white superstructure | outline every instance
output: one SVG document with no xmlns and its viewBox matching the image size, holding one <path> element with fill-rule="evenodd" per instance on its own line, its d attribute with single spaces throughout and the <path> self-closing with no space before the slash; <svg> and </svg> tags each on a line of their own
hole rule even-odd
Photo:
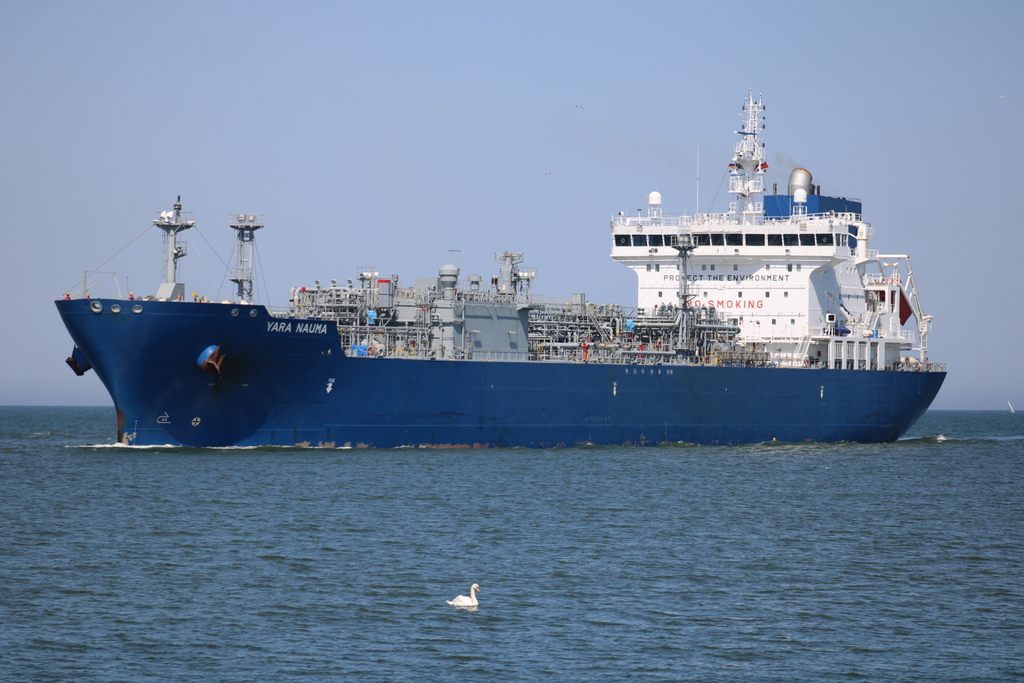
<svg viewBox="0 0 1024 683">
<path fill-rule="evenodd" d="M 749 94 L 741 111 L 742 124 L 730 167 L 729 191 L 736 197 L 725 214 L 663 215 L 661 193 L 651 192 L 646 216 L 616 216 L 611 223 L 613 258 L 634 270 L 638 278 L 638 307 L 648 314 L 682 305 L 714 308 L 724 320 L 739 327 L 737 339 L 751 351 L 768 353 L 772 362 L 782 366 L 812 365 L 832 368 L 881 369 L 900 363 L 927 362 L 927 338 L 931 317 L 923 314 L 908 255 L 881 255 L 870 247 L 873 227 L 862 219 L 860 201 L 819 195 L 805 169 L 792 169 L 787 195 L 765 195 L 764 175 L 768 167 L 759 134 L 763 127 L 764 104 Z M 695 247 L 684 265 L 676 245 L 691 244 Z M 688 282 L 681 282 L 680 273 L 685 273 Z"/>
</svg>

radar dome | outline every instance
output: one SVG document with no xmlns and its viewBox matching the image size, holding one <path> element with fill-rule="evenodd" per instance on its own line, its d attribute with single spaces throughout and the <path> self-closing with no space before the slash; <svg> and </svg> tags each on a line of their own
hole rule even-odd
<svg viewBox="0 0 1024 683">
<path fill-rule="evenodd" d="M 659 191 L 652 191 L 648 196 L 648 202 L 650 206 L 660 206 L 662 203 L 662 197 Z"/>
</svg>

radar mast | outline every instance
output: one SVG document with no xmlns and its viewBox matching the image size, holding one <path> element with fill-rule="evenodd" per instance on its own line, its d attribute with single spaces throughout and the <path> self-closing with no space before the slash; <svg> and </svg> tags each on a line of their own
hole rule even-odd
<svg viewBox="0 0 1024 683">
<path fill-rule="evenodd" d="M 739 223 L 748 224 L 757 222 L 763 214 L 763 202 L 759 199 L 764 190 L 764 174 L 769 166 L 764 160 L 764 145 L 759 141 L 758 134 L 764 127 L 762 112 L 765 110 L 760 94 L 755 102 L 751 91 L 742 107 L 740 115 L 743 120 L 740 130 L 735 132 L 742 138 L 735 146 L 734 157 L 729 165 L 730 171 L 729 192 L 736 195 L 736 201 L 730 203 L 730 213 Z"/>
</svg>

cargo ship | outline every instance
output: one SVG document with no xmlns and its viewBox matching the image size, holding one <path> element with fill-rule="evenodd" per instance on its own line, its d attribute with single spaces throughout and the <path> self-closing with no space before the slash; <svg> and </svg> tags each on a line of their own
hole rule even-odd
<svg viewBox="0 0 1024 683">
<path fill-rule="evenodd" d="M 561 300 L 535 296 L 522 253 L 496 253 L 496 274 L 487 279 L 444 264 L 435 276 L 406 281 L 373 268 L 360 268 L 353 279 L 292 288 L 287 308 L 276 309 L 253 301 L 254 242 L 264 220 L 256 214 L 232 214 L 236 259 L 229 279 L 238 287 L 229 300 L 210 301 L 188 294 L 178 275 L 178 261 L 187 254 L 181 234 L 195 225 L 179 201 L 152 221 L 164 239 L 164 281 L 153 295 L 92 299 L 85 277 L 81 292 L 67 293 L 55 303 L 75 345 L 67 362 L 79 375 L 94 369 L 117 408 L 117 441 L 127 445 L 369 447 L 567 447 L 586 444 L 651 445 L 670 443 L 717 445 L 769 442 L 886 442 L 899 438 L 930 406 L 947 373 L 943 364 L 930 361 L 926 348 L 933 317 L 924 314 L 909 256 L 872 250 L 873 231 L 856 199 L 823 195 L 807 169 L 792 168 L 785 194 L 765 191 L 764 102 L 750 92 L 740 108 L 741 125 L 728 173 L 732 201 L 726 213 L 664 214 L 660 192 L 650 192 L 646 214 L 612 216 L 608 235 L 611 257 L 637 273 L 637 305 L 597 304 L 578 293 Z"/>
</svg>

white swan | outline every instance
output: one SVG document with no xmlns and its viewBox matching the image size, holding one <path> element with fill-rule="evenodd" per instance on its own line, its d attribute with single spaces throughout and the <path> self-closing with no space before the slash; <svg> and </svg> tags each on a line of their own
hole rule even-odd
<svg viewBox="0 0 1024 683">
<path fill-rule="evenodd" d="M 457 596 L 451 600 L 446 600 L 447 604 L 458 607 L 476 607 L 479 603 L 475 594 L 480 590 L 479 585 L 474 583 L 470 589 L 470 596 L 460 595 Z"/>
</svg>

